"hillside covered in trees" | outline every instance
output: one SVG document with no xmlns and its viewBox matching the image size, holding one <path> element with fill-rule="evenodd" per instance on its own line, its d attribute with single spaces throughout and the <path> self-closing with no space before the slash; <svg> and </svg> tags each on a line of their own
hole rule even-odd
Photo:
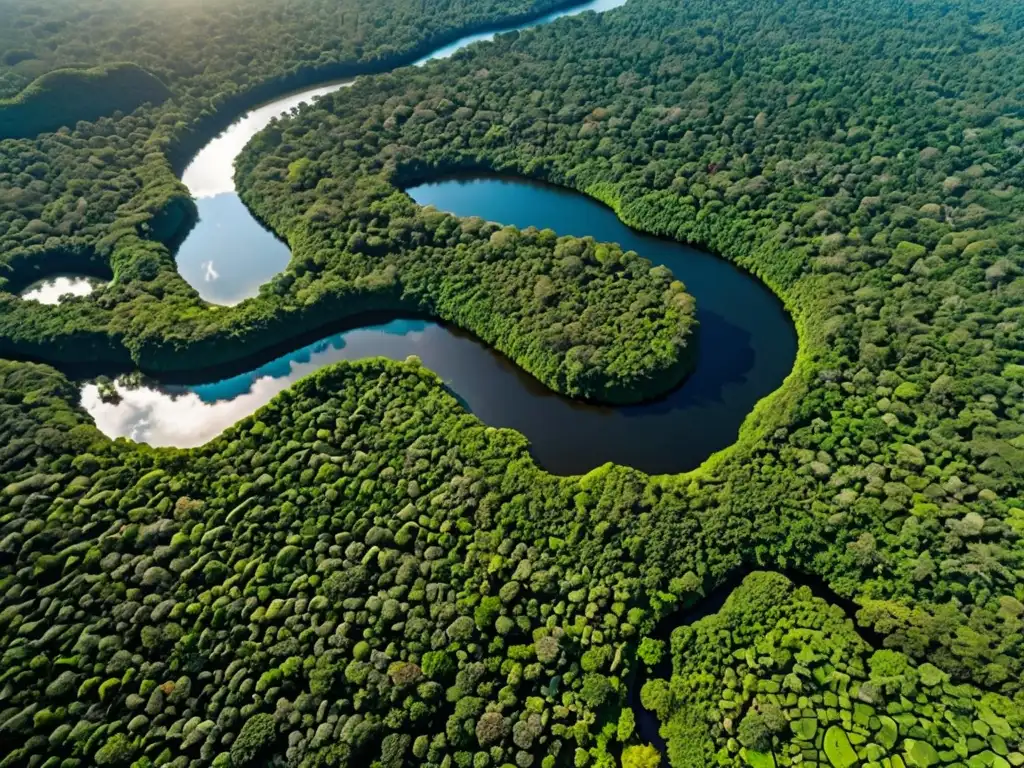
<svg viewBox="0 0 1024 768">
<path fill-rule="evenodd" d="M 501 37 L 443 62 L 368 78 L 269 127 L 240 157 L 237 177 L 244 201 L 293 246 L 294 262 L 254 300 L 229 311 L 205 309 L 173 270 L 173 234 L 191 204 L 172 171 L 202 127 L 217 123 L 203 82 L 224 84 L 245 67 L 245 53 L 180 80 L 131 50 L 96 47 L 157 74 L 173 92 L 167 103 L 35 138 L 0 143 L 0 244 L 10 286 L 47 254 L 110 265 L 113 286 L 54 309 L 0 296 L 0 351 L 57 365 L 89 355 L 116 365 L 235 354 L 258 338 L 278 340 L 329 305 L 416 300 L 508 351 L 550 387 L 587 392 L 572 348 L 598 346 L 613 378 L 627 388 L 686 348 L 693 302 L 671 276 L 608 244 L 498 226 L 418 208 L 400 190 L 413 181 L 466 169 L 518 174 L 574 188 L 602 200 L 635 228 L 702 245 L 758 275 L 784 300 L 801 333 L 794 374 L 751 414 L 736 444 L 689 475 L 657 477 L 610 465 L 582 477 L 554 478 L 534 465 L 521 435 L 480 424 L 417 361 L 342 363 L 307 378 L 206 446 L 185 452 L 105 439 L 79 407 L 76 386 L 54 366 L 0 362 L 0 766 L 435 766 L 439 768 L 573 768 L 820 765 L 835 768 L 1004 768 L 1024 764 L 1024 275 L 1024 121 L 1018 75 L 1024 63 L 1024 13 L 1004 0 L 964 8 L 940 2 L 631 0 L 624 8 Z M 660 620 L 703 602 L 713 588 L 750 569 L 794 573 L 826 585 L 838 596 L 833 606 L 778 573 L 753 573 L 716 614 L 676 630 L 667 649 L 653 639 Z M 629 693 L 642 676 L 641 703 L 656 713 L 669 744 L 665 759 L 638 738 Z M 37 34 L 67 35 L 45 62 L 68 65 L 76 31 L 44 23 Z M 34 72 L 8 56 L 12 94 Z M 325 46 L 326 24 L 308 24 L 310 46 Z M 283 48 L 266 73 L 286 72 L 293 61 Z"/>
<path fill-rule="evenodd" d="M 239 99 L 262 100 L 286 87 L 296 88 L 308 80 L 353 74 L 431 48 L 463 28 L 489 25 L 558 5 L 557 1 L 479 0 L 471 4 L 441 0 L 389 0 L 379 3 L 319 0 L 228 2 L 133 0 L 59 0 L 42 4 L 32 0 L 7 0 L 0 8 L 0 137 L 29 135 L 25 127 L 16 134 L 8 133 L 6 99 L 15 99 L 44 74 L 94 67 L 105 69 L 128 61 L 169 85 L 194 118 L 226 107 L 238 109 Z M 100 114 L 89 114 L 103 104 L 89 104 L 76 98 L 88 83 L 66 82 L 63 91 L 71 103 L 45 109 L 39 117 L 74 116 L 76 107 L 81 116 L 39 131 L 96 119 Z M 113 81 L 96 94 L 115 99 L 124 85 Z M 128 111 L 122 93 L 120 106 L 112 102 L 110 111 Z"/>
<path fill-rule="evenodd" d="M 0 100 L 0 136 L 7 138 L 23 138 L 34 137 L 41 132 L 75 124 L 81 120 L 93 120 L 119 111 L 130 112 L 144 103 L 161 103 L 169 95 L 166 87 L 160 80 L 133 64 L 115 64 L 87 69 L 67 69 L 51 71 L 41 76 L 17 95 L 9 99 Z"/>
</svg>

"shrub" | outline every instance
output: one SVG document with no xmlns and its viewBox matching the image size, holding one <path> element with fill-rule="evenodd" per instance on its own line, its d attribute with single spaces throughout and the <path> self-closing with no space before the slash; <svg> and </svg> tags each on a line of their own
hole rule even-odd
<svg viewBox="0 0 1024 768">
<path fill-rule="evenodd" d="M 236 739 L 231 746 L 230 753 L 232 765 L 238 768 L 251 764 L 263 753 L 268 749 L 275 739 L 276 733 L 274 719 L 270 714 L 263 713 L 252 716 L 243 726 Z"/>
</svg>

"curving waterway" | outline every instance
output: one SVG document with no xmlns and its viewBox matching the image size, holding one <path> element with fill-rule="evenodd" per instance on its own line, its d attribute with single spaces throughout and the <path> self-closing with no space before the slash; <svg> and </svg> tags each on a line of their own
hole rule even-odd
<svg viewBox="0 0 1024 768">
<path fill-rule="evenodd" d="M 290 259 L 289 246 L 256 221 L 237 195 L 233 178 L 235 159 L 250 140 L 275 118 L 322 96 L 351 85 L 355 80 L 351 79 L 319 86 L 288 95 L 248 112 L 200 150 L 184 171 L 182 179 L 197 202 L 199 220 L 178 248 L 176 256 L 179 272 L 204 300 L 215 304 L 232 305 L 257 294 L 260 286 L 285 269 Z M 419 66 L 433 60 L 446 58 L 473 43 L 493 38 L 497 34 L 539 26 L 560 18 L 588 11 L 602 12 L 623 5 L 627 0 L 593 0 L 556 11 L 523 24 L 500 26 L 488 31 L 467 35 L 424 56 L 413 64 Z"/>
<path fill-rule="evenodd" d="M 792 367 L 797 345 L 794 328 L 778 300 L 761 282 L 719 258 L 678 243 L 640 234 L 623 225 L 611 210 L 576 192 L 521 180 L 489 177 L 445 179 L 406 190 L 415 201 L 463 216 L 475 216 L 521 227 L 550 228 L 563 235 L 592 236 L 601 241 L 612 241 L 670 269 L 697 299 L 700 341 L 697 368 L 681 387 L 656 403 L 614 408 L 584 404 L 555 394 L 498 353 L 464 333 L 431 321 L 402 319 L 340 332 L 286 353 L 254 369 L 198 385 L 169 385 L 156 382 L 115 382 L 116 398 L 93 383 L 82 387 L 82 402 L 105 434 L 160 445 L 187 447 L 203 444 L 254 411 L 303 376 L 336 361 L 382 356 L 400 360 L 416 354 L 476 416 L 491 426 L 515 428 L 529 439 L 533 456 L 543 468 L 558 474 L 580 474 L 610 461 L 658 474 L 694 469 L 711 454 L 735 442 L 740 425 L 755 403 L 778 387 Z M 251 137 L 279 113 L 345 84 L 338 83 L 288 96 L 249 113 L 199 152 L 183 177 L 198 200 L 201 218 L 178 252 L 179 270 L 209 302 L 231 304 L 258 293 L 258 286 L 285 268 L 290 257 L 287 246 L 260 226 L 234 193 L 231 163 Z M 600 0 L 546 17 L 543 21 L 584 10 L 606 10 L 625 0 Z M 421 60 L 447 55 L 488 35 L 472 35 Z"/>
<path fill-rule="evenodd" d="M 543 467 L 560 474 L 577 474 L 611 461 L 658 474 L 693 469 L 712 453 L 734 442 L 741 422 L 759 399 L 777 388 L 791 368 L 797 346 L 792 324 L 776 298 L 761 282 L 709 253 L 631 231 L 606 207 L 574 192 L 515 179 L 453 179 L 419 186 L 407 191 L 418 202 L 465 216 L 475 215 L 520 227 L 533 226 L 615 242 L 671 269 L 697 298 L 700 340 L 696 371 L 668 397 L 649 404 L 617 408 L 589 405 L 555 394 L 498 353 L 462 332 L 425 320 L 400 320 L 334 334 L 237 376 L 197 386 L 119 386 L 120 403 L 104 403 L 96 386 L 85 387 L 82 401 L 105 433 L 160 445 L 193 446 L 208 441 L 303 376 L 333 362 L 380 355 L 399 360 L 415 353 L 487 425 L 516 428 L 530 440 L 532 454 Z"/>
</svg>

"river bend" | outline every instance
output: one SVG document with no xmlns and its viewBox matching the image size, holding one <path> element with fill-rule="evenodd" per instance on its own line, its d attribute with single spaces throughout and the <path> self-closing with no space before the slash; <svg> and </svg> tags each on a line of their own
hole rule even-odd
<svg viewBox="0 0 1024 768">
<path fill-rule="evenodd" d="M 792 367 L 796 352 L 795 329 L 776 297 L 761 282 L 714 255 L 673 242 L 637 233 L 622 224 L 611 210 L 575 192 L 514 178 L 447 178 L 406 190 L 415 201 L 462 216 L 475 216 L 519 227 L 551 228 L 561 235 L 592 236 L 600 241 L 612 241 L 670 269 L 696 298 L 700 325 L 697 370 L 674 392 L 654 403 L 614 408 L 586 404 L 556 395 L 498 353 L 464 333 L 431 321 L 402 319 L 336 333 L 280 355 L 251 370 L 231 371 L 235 375 L 189 386 L 152 382 L 116 382 L 116 403 L 91 382 L 82 387 L 82 402 L 105 434 L 160 445 L 190 447 L 203 444 L 254 411 L 303 376 L 333 362 L 379 356 L 400 360 L 415 354 L 440 377 L 465 406 L 488 425 L 515 428 L 529 439 L 533 456 L 543 468 L 558 474 L 580 474 L 610 461 L 658 474 L 690 470 L 736 440 L 740 425 L 755 403 L 778 387 Z M 233 161 L 248 141 L 277 115 L 346 85 L 350 81 L 304 90 L 252 110 L 200 150 L 182 176 L 198 203 L 200 219 L 176 254 L 180 273 L 211 303 L 232 304 L 258 293 L 259 286 L 288 266 L 289 248 L 255 220 L 234 192 Z M 515 28 L 524 28 L 586 10 L 608 10 L 625 0 L 597 0 Z M 494 32 L 465 37 L 421 59 L 418 64 L 447 55 Z"/>
</svg>

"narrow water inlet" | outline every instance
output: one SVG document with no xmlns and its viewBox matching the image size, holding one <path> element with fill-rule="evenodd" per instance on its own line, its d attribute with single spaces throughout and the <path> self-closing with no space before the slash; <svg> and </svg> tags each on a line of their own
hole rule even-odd
<svg viewBox="0 0 1024 768">
<path fill-rule="evenodd" d="M 24 300 L 36 301 L 43 304 L 52 305 L 59 304 L 66 296 L 86 296 L 101 288 L 106 282 L 96 278 L 82 275 L 62 274 L 56 274 L 36 281 L 27 286 L 19 295 Z"/>
</svg>

